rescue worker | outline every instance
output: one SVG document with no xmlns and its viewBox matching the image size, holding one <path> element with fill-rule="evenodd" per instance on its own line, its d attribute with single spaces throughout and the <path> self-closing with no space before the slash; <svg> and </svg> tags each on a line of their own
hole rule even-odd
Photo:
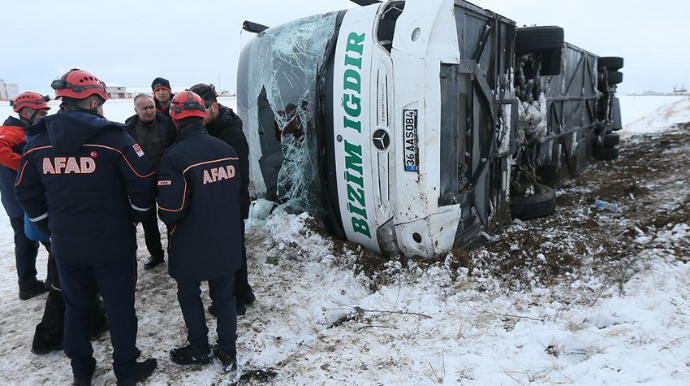
<svg viewBox="0 0 690 386">
<path fill-rule="evenodd" d="M 177 94 L 173 99 L 170 109 L 171 116 L 178 129 L 177 140 L 162 157 L 158 175 L 158 196 L 159 216 L 169 227 L 169 274 L 177 281 L 178 299 L 188 333 L 188 345 L 170 350 L 170 359 L 179 364 L 209 364 L 214 356 L 221 361 L 223 370 L 229 372 L 236 370 L 236 340 L 237 318 L 232 290 L 235 272 L 241 264 L 241 234 L 239 161 L 234 149 L 222 141 L 209 135 L 203 125 L 207 110 L 201 97 L 189 90 Z M 209 294 L 217 313 L 218 344 L 212 349 L 208 341 L 208 330 L 204 308 L 201 298 L 201 281 L 208 281 Z"/>
<path fill-rule="evenodd" d="M 38 231 L 22 210 L 23 223 L 22 234 L 30 241 L 43 244 L 48 253 L 47 276 L 45 286 L 49 292 L 45 305 L 43 317 L 36 327 L 31 347 L 31 352 L 39 355 L 62 349 L 64 325 L 64 302 L 61 294 L 57 270 L 54 258 L 50 250 L 50 239 Z M 14 196 L 14 184 L 21 154 L 21 150 L 32 137 L 26 131 L 46 115 L 50 109 L 47 103 L 51 98 L 34 92 L 24 92 L 10 102 L 24 127 L 10 126 L 0 126 L 0 164 L 14 171 L 12 174 L 2 174 L 3 177 L 10 175 L 12 180 L 5 181 L 1 186 L 9 186 L 12 190 L 8 192 L 15 201 L 15 206 L 20 207 Z M 107 329 L 107 320 L 102 310 L 98 308 L 95 316 L 95 321 L 92 333 L 92 338 L 97 337 Z M 25 293 L 20 292 L 21 299 Z"/>
<path fill-rule="evenodd" d="M 39 243 L 27 237 L 25 231 L 25 222 L 24 213 L 16 199 L 14 189 L 14 184 L 22 150 L 26 144 L 25 130 L 47 115 L 50 108 L 47 103 L 50 98 L 34 92 L 23 92 L 10 102 L 18 118 L 10 116 L 0 128 L 0 187 L 1 199 L 14 233 L 15 259 L 19 289 L 19 298 L 24 301 L 47 291 L 47 284 L 37 278 L 36 261 L 38 253 Z"/>
<path fill-rule="evenodd" d="M 241 119 L 234 113 L 232 109 L 221 105 L 217 100 L 217 95 L 214 86 L 200 83 L 191 87 L 190 90 L 198 94 L 204 101 L 207 111 L 207 115 L 204 121 L 204 125 L 209 134 L 229 144 L 236 152 L 239 158 L 241 183 L 240 202 L 241 218 L 245 221 L 248 217 L 251 202 L 249 192 L 249 146 L 243 131 Z M 244 221 L 242 221 L 242 264 L 236 274 L 233 291 L 236 301 L 237 314 L 243 316 L 246 312 L 246 306 L 253 304 L 256 298 L 248 281 L 248 275 Z M 210 307 L 209 312 L 215 316 L 215 307 Z"/>
<path fill-rule="evenodd" d="M 134 98 L 135 114 L 126 120 L 125 124 L 129 133 L 139 145 L 148 159 L 154 171 L 157 171 L 162 154 L 173 142 L 176 135 L 176 128 L 170 119 L 161 114 L 156 112 L 154 101 L 151 97 L 145 94 L 139 94 Z M 158 223 L 157 211 L 154 205 L 142 222 L 147 250 L 151 255 L 144 265 L 144 269 L 151 269 L 164 262 L 164 255 Z"/>
<path fill-rule="evenodd" d="M 168 118 L 170 118 L 169 109 L 170 104 L 174 95 L 172 92 L 170 84 L 168 80 L 162 77 L 158 77 L 153 80 L 151 87 L 154 97 L 153 97 L 155 104 L 156 108 L 156 112 L 163 115 Z"/>
<path fill-rule="evenodd" d="M 102 294 L 105 308 L 110 324 L 110 333 L 113 350 L 113 367 L 118 385 L 133 385 L 152 374 L 158 364 L 154 358 L 136 362 L 141 353 L 136 346 L 137 322 L 135 311 L 136 257 L 136 229 L 134 223 L 139 222 L 154 203 L 154 174 L 142 150 L 127 133 L 124 125 L 106 120 L 102 115 L 107 96 L 104 83 L 87 71 L 72 69 L 51 84 L 61 102 L 61 111 L 40 121 L 31 131 L 35 136 L 25 149 L 21 159 L 15 189 L 18 200 L 33 223 L 52 240 L 51 250 L 57 264 L 65 307 L 64 353 L 70 358 L 75 385 L 90 385 L 96 366 L 90 339 L 97 292 Z"/>
</svg>

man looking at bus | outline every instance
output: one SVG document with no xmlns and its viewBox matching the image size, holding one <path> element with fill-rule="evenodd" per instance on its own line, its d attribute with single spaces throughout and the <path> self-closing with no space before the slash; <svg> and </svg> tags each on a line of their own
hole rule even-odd
<svg viewBox="0 0 690 386">
<path fill-rule="evenodd" d="M 241 263 L 241 234 L 239 161 L 233 148 L 226 143 L 209 135 L 203 125 L 207 110 L 202 99 L 190 90 L 176 94 L 170 108 L 170 114 L 179 131 L 176 143 L 163 155 L 158 175 L 158 201 L 160 218 L 169 226 L 170 245 L 168 266 L 170 275 L 176 280 L 178 289 L 177 296 L 188 333 L 187 337 L 188 345 L 171 349 L 170 356 L 176 364 L 209 364 L 214 356 L 222 362 L 223 371 L 236 371 L 236 340 L 237 318 L 232 290 L 235 273 Z M 217 326 L 218 340 L 215 349 L 209 346 L 205 312 L 201 297 L 201 281 L 207 281 L 211 299 L 217 314 Z"/>
</svg>

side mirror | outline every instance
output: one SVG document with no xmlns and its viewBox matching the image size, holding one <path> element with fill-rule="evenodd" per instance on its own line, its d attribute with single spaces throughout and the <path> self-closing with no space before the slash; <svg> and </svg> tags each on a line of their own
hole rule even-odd
<svg viewBox="0 0 690 386">
<path fill-rule="evenodd" d="M 269 28 L 269 27 L 253 22 L 245 20 L 243 24 L 242 28 L 246 31 L 254 33 L 259 33 Z"/>
</svg>

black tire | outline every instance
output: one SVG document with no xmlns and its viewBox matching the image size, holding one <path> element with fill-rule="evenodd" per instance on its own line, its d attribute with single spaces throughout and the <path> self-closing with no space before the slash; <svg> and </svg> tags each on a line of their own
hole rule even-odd
<svg viewBox="0 0 690 386">
<path fill-rule="evenodd" d="M 529 52 L 548 51 L 556 49 L 560 50 L 564 44 L 564 32 L 563 28 L 555 26 L 538 26 L 536 27 L 525 27 L 516 29 L 516 53 L 521 54 Z"/>
<path fill-rule="evenodd" d="M 556 198 L 555 191 L 550 187 L 543 185 L 537 185 L 539 191 L 530 196 L 517 196 L 511 197 L 511 201 L 510 205 L 511 209 L 511 215 L 513 219 L 528 220 L 544 217 L 554 213 L 556 205 Z"/>
<path fill-rule="evenodd" d="M 607 148 L 611 148 L 616 146 L 619 145 L 620 141 L 620 135 L 617 133 L 612 133 L 610 134 L 606 134 L 603 139 L 603 147 Z"/>
<path fill-rule="evenodd" d="M 598 68 L 606 67 L 608 71 L 615 71 L 619 70 L 623 68 L 624 60 L 622 57 L 600 57 L 598 60 Z"/>
<path fill-rule="evenodd" d="M 607 80 L 609 85 L 620 84 L 623 80 L 623 73 L 622 73 L 618 71 L 609 71 L 608 73 Z"/>
<path fill-rule="evenodd" d="M 619 149 L 616 147 L 603 147 L 599 149 L 595 149 L 593 156 L 598 160 L 607 161 L 616 160 L 619 156 Z"/>
</svg>

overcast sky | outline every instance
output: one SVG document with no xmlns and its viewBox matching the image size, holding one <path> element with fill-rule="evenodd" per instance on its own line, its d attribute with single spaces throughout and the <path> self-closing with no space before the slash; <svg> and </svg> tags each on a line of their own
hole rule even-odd
<svg viewBox="0 0 690 386">
<path fill-rule="evenodd" d="M 213 83 L 225 90 L 235 91 L 237 61 L 241 48 L 254 35 L 241 30 L 242 22 L 248 19 L 271 27 L 299 17 L 358 6 L 346 0 L 297 0 L 293 1 L 261 0 L 236 1 L 230 0 L 63 0 L 36 0 L 30 1 L 0 0 L 0 24 L 3 35 L 0 41 L 0 77 L 9 83 L 17 83 L 21 91 L 30 90 L 52 94 L 50 82 L 73 67 L 85 69 L 111 85 L 149 86 L 154 78 L 160 76 L 169 79 L 175 91 L 199 82 Z M 600 56 L 620 56 L 625 59 L 624 80 L 618 91 L 625 93 L 641 92 L 646 90 L 671 91 L 675 85 L 690 87 L 690 51 L 688 44 L 690 33 L 690 3 L 676 0 L 588 0 L 566 1 L 540 0 L 479 0 L 472 3 L 514 20 L 519 25 L 558 25 L 565 28 L 565 40 Z"/>
</svg>

